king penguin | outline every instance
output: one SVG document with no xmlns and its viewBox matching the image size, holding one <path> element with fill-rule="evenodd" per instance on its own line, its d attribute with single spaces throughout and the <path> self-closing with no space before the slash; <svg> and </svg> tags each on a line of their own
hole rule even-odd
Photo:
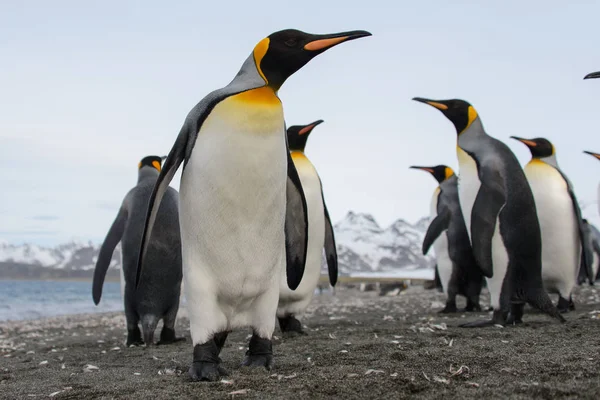
<svg viewBox="0 0 600 400">
<path fill-rule="evenodd" d="M 582 219 L 581 211 L 571 183 L 564 173 L 559 169 L 554 145 L 548 140 L 544 138 L 527 139 L 511 136 L 511 138 L 519 141 L 529 148 L 532 158 L 524 168 L 524 172 L 534 197 L 541 232 L 542 246 L 542 278 L 546 291 L 559 294 L 558 308 L 560 312 L 566 312 L 575 309 L 571 294 L 577 280 L 579 270 L 582 265 L 589 279 L 593 282 L 592 261 L 592 255 L 587 244 L 588 231 Z"/>
<path fill-rule="evenodd" d="M 275 327 L 281 273 L 285 267 L 287 283 L 292 290 L 296 289 L 302 280 L 306 258 L 308 222 L 305 199 L 300 180 L 288 149 L 283 107 L 277 93 L 284 81 L 319 54 L 341 43 L 371 35 L 366 30 L 317 35 L 289 29 L 273 33 L 257 44 L 235 77 L 228 85 L 209 94 L 190 111 L 164 165 L 150 200 L 138 272 L 138 279 L 144 265 L 146 248 L 163 194 L 180 165 L 184 163 L 180 187 L 180 205 L 184 285 L 193 344 L 193 362 L 188 372 L 192 380 L 217 380 L 227 372 L 220 365 L 219 354 L 230 330 L 249 326 L 253 331 L 243 365 L 271 368 L 273 362 L 271 338 Z"/>
<path fill-rule="evenodd" d="M 322 257 L 324 249 L 328 268 L 328 273 L 331 286 L 334 287 L 337 281 L 338 275 L 337 253 L 333 228 L 326 205 L 320 178 L 314 166 L 306 156 L 304 152 L 308 137 L 314 128 L 324 121 L 319 120 L 307 125 L 297 125 L 287 128 L 287 137 L 291 157 L 300 179 L 306 200 L 308 216 L 308 244 L 305 271 L 299 286 L 294 290 L 290 289 L 283 274 L 280 284 L 279 302 L 277 314 L 281 331 L 303 334 L 302 325 L 297 318 L 303 315 L 313 296 L 321 274 Z"/>
<path fill-rule="evenodd" d="M 439 312 L 444 313 L 450 313 L 457 312 L 456 299 L 457 294 L 465 296 L 467 300 L 465 311 L 481 311 L 479 300 L 483 279 L 483 275 L 474 258 L 471 245 L 460 206 L 458 195 L 457 178 L 452 169 L 444 164 L 432 167 L 413 166 L 409 168 L 424 170 L 432 174 L 439 184 L 434 192 L 431 203 L 431 215 L 432 221 L 429 226 L 424 239 L 422 248 L 423 254 L 427 254 L 432 244 L 436 255 L 437 269 L 443 290 L 447 297 L 445 308 Z"/>
<path fill-rule="evenodd" d="M 586 230 L 586 243 L 587 249 L 592 255 L 592 272 L 593 280 L 589 280 L 587 271 L 584 264 L 584 259 L 582 256 L 578 277 L 578 284 L 581 285 L 587 280 L 590 285 L 594 285 L 595 281 L 599 278 L 600 262 L 600 231 L 586 219 L 583 219 L 583 224 Z"/>
<path fill-rule="evenodd" d="M 165 344 L 183 340 L 176 337 L 174 327 L 179 306 L 182 277 L 181 241 L 178 208 L 178 192 L 170 187 L 166 188 L 163 200 L 156 216 L 156 229 L 148 242 L 147 256 L 144 261 L 144 284 L 135 289 L 137 264 L 148 204 L 161 167 L 162 158 L 157 156 L 147 156 L 138 163 L 138 183 L 125 196 L 118 213 L 100 249 L 94 272 L 92 291 L 94 303 L 98 304 L 101 298 L 103 283 L 116 245 L 121 242 L 122 254 L 121 281 L 127 327 L 127 346 L 145 344 L 149 347 L 154 341 L 154 332 L 160 319 L 164 322 L 159 344 Z M 141 320 L 143 339 L 138 324 Z"/>
<path fill-rule="evenodd" d="M 595 79 L 600 78 L 600 71 L 596 71 L 598 72 L 593 72 L 588 74 L 584 77 L 584 81 L 586 79 Z"/>
<path fill-rule="evenodd" d="M 432 100 L 421 98 L 412 99 L 427 104 L 441 111 L 453 124 L 457 133 L 457 155 L 460 167 L 458 184 L 460 205 L 469 234 L 475 258 L 486 278 L 493 312 L 492 320 L 467 323 L 462 327 L 478 327 L 510 323 L 521 323 L 525 302 L 564 322 L 563 318 L 551 301 L 543 286 L 541 275 L 541 236 L 533 195 L 518 161 L 512 151 L 503 143 L 487 134 L 475 108 L 464 100 Z"/>
<path fill-rule="evenodd" d="M 594 157 L 599 160 L 600 160 L 600 153 L 596 153 L 589 151 L 584 151 L 584 153 L 588 154 Z M 597 190 L 597 197 L 598 209 L 600 215 L 600 183 Z"/>
</svg>

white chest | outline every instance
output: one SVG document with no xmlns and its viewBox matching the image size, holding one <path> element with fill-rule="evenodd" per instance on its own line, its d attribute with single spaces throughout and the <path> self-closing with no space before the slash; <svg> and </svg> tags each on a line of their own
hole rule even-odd
<svg viewBox="0 0 600 400">
<path fill-rule="evenodd" d="M 432 197 L 430 205 L 430 216 L 432 220 L 437 216 L 437 204 L 440 192 L 440 190 L 439 185 L 435 190 Z"/>
<path fill-rule="evenodd" d="M 469 236 L 471 237 L 470 227 L 471 225 L 471 213 L 478 192 L 481 185 L 478 174 L 477 167 L 475 160 L 460 148 L 457 148 L 457 153 L 460 171 L 458 179 L 458 187 L 459 199 L 461 208 Z"/>
<path fill-rule="evenodd" d="M 552 289 L 566 280 L 570 287 L 574 282 L 574 278 L 579 267 L 580 242 L 577 222 L 572 200 L 568 192 L 567 184 L 557 170 L 541 161 L 534 160 L 526 165 L 524 171 L 532 191 L 535 201 L 538 220 L 540 225 L 542 242 L 542 273 L 547 289 Z"/>
<path fill-rule="evenodd" d="M 238 100 L 233 96 L 219 103 L 204 122 L 181 180 L 180 194 L 181 220 L 184 259 L 194 259 L 192 263 L 213 269 L 222 276 L 229 267 L 239 273 L 242 266 L 247 267 L 251 266 L 271 270 L 280 262 L 283 246 L 283 230 L 286 198 L 287 162 L 283 114 L 281 104 L 248 103 Z M 256 274 L 255 279 L 262 279 L 262 274 Z"/>
</svg>

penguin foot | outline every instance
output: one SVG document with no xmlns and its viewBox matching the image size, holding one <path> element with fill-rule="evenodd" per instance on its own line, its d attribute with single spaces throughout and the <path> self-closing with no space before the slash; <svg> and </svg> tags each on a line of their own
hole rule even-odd
<svg viewBox="0 0 600 400">
<path fill-rule="evenodd" d="M 206 381 L 213 382 L 218 380 L 222 377 L 228 375 L 228 372 L 217 363 L 207 362 L 193 362 L 188 372 L 189 375 L 192 381 Z"/>
<path fill-rule="evenodd" d="M 467 304 L 464 310 L 462 311 L 467 312 L 480 312 L 482 309 L 480 305 L 478 299 L 478 295 L 474 300 L 468 299 L 467 300 Z"/>
<path fill-rule="evenodd" d="M 219 357 L 219 349 L 214 339 L 212 339 L 207 342 L 202 344 L 198 344 L 194 346 L 193 357 L 193 362 L 188 372 L 189 375 L 192 381 L 215 381 L 228 374 L 226 370 L 219 365 L 221 361 Z"/>
<path fill-rule="evenodd" d="M 558 311 L 561 313 L 567 313 L 575 309 L 574 302 L 573 304 L 572 297 L 568 300 L 564 298 L 561 296 L 559 296 L 559 300 L 557 306 Z"/>
<path fill-rule="evenodd" d="M 269 372 L 272 368 L 273 364 L 272 343 L 270 339 L 261 338 L 254 333 L 249 344 L 249 349 L 246 353 L 246 357 L 241 366 L 258 367 L 265 367 Z"/>
<path fill-rule="evenodd" d="M 441 314 L 453 313 L 457 313 L 458 311 L 458 310 L 455 303 L 446 303 L 446 306 L 441 310 L 437 312 Z"/>
<path fill-rule="evenodd" d="M 507 317 L 507 313 L 503 312 L 500 310 L 494 310 L 493 316 L 491 320 L 481 321 L 477 321 L 461 324 L 458 326 L 465 328 L 473 328 L 488 327 L 498 325 L 504 326 L 506 322 Z"/>
<path fill-rule="evenodd" d="M 128 347 L 133 345 L 134 346 L 140 346 L 144 345 L 144 342 L 142 338 L 141 332 L 138 326 L 137 326 L 133 329 L 128 329 L 127 335 L 126 346 Z"/>
<path fill-rule="evenodd" d="M 475 305 L 467 306 L 463 309 L 460 310 L 460 312 L 481 312 L 482 310 L 481 306 L 478 304 Z"/>
<path fill-rule="evenodd" d="M 302 327 L 301 322 L 292 315 L 290 315 L 282 318 L 278 318 L 279 322 L 280 328 L 283 334 L 286 334 L 286 336 L 306 335 Z"/>
<path fill-rule="evenodd" d="M 161 332 L 160 340 L 157 344 L 157 345 L 161 345 L 172 344 L 178 342 L 185 341 L 187 340 L 183 337 L 176 337 L 175 334 L 175 330 L 171 328 L 164 327 Z"/>
<path fill-rule="evenodd" d="M 507 325 L 516 325 L 521 324 L 523 323 L 522 319 L 524 312 L 524 308 L 525 304 L 523 303 L 514 303 L 512 304 L 511 305 L 511 310 L 507 319 Z"/>
</svg>

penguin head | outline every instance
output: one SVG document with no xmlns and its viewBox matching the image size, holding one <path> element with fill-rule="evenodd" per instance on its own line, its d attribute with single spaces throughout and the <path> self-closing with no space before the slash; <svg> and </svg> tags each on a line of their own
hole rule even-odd
<svg viewBox="0 0 600 400">
<path fill-rule="evenodd" d="M 452 122 L 456 129 L 457 133 L 459 135 L 468 129 L 474 121 L 478 118 L 478 114 L 472 105 L 465 101 L 460 99 L 440 100 L 432 100 L 418 97 L 414 97 L 413 100 L 427 104 L 438 109 Z"/>
<path fill-rule="evenodd" d="M 372 35 L 370 33 L 362 30 L 343 32 L 332 34 L 311 34 L 293 29 L 288 29 L 273 33 L 258 43 L 252 52 L 258 71 L 267 84 L 276 91 L 281 87 L 285 80 L 305 65 L 316 56 L 340 43 Z"/>
<path fill-rule="evenodd" d="M 307 125 L 298 125 L 290 126 L 287 130 L 288 143 L 290 151 L 304 151 L 305 146 L 309 135 L 316 126 L 324 122 L 323 120 L 318 120 Z"/>
<path fill-rule="evenodd" d="M 526 145 L 529 149 L 533 158 L 543 158 L 550 157 L 555 155 L 555 148 L 551 142 L 544 138 L 525 139 L 514 136 L 509 137 L 516 140 L 521 142 Z"/>
<path fill-rule="evenodd" d="M 415 166 L 411 166 L 410 169 L 419 169 L 431 173 L 436 180 L 440 183 L 444 182 L 447 179 L 454 175 L 454 171 L 449 167 L 445 165 L 438 165 L 433 167 Z"/>
<path fill-rule="evenodd" d="M 138 164 L 138 170 L 142 170 L 142 168 L 147 167 L 151 167 L 155 169 L 160 172 L 161 171 L 161 167 L 162 161 L 167 157 L 151 156 L 145 156 Z"/>
<path fill-rule="evenodd" d="M 596 72 L 595 72 L 587 74 L 584 78 L 584 80 L 587 79 L 593 79 L 600 78 L 600 71 Z"/>
<path fill-rule="evenodd" d="M 588 151 L 584 151 L 584 153 L 588 154 L 598 159 L 599 161 L 600 159 L 600 153 L 596 153 Z"/>
</svg>

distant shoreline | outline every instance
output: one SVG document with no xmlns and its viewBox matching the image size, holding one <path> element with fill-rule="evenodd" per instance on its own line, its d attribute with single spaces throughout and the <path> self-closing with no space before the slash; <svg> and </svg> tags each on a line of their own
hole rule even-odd
<svg viewBox="0 0 600 400">
<path fill-rule="evenodd" d="M 0 281 L 42 281 L 49 282 L 53 281 L 58 282 L 87 282 L 92 283 L 93 279 L 92 277 L 53 277 L 47 278 L 17 277 L 0 277 Z M 111 277 L 107 276 L 104 282 L 115 283 L 119 283 L 121 278 L 115 277 Z"/>
</svg>

